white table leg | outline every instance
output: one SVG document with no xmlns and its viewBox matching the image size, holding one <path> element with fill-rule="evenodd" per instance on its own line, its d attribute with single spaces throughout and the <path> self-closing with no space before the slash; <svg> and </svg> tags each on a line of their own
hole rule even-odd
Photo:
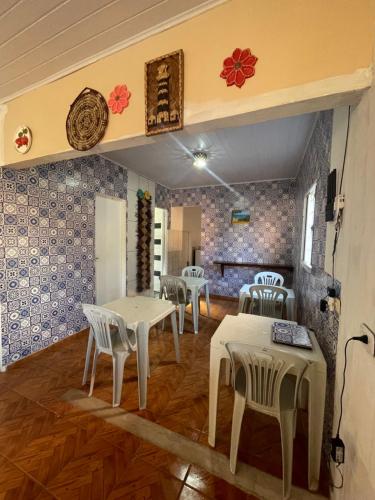
<svg viewBox="0 0 375 500">
<path fill-rule="evenodd" d="M 90 326 L 89 332 L 87 348 L 86 353 L 86 357 L 84 371 L 82 383 L 84 386 L 87 382 L 88 373 L 90 364 L 90 359 L 93 342 L 94 338 L 92 329 Z"/>
<path fill-rule="evenodd" d="M 173 311 L 171 314 L 172 329 L 174 338 L 174 343 L 176 355 L 176 360 L 178 364 L 180 361 L 179 341 L 179 334 L 177 328 L 176 311 Z"/>
<path fill-rule="evenodd" d="M 192 290 L 192 303 L 193 315 L 194 333 L 198 335 L 198 324 L 199 306 L 198 301 L 199 289 L 198 291 L 196 287 Z"/>
<path fill-rule="evenodd" d="M 148 323 L 140 322 L 137 329 L 137 362 L 138 380 L 139 402 L 139 409 L 145 409 L 147 404 L 147 376 L 149 359 L 148 354 L 148 347 L 149 327 Z"/>
<path fill-rule="evenodd" d="M 287 298 L 286 301 L 286 306 L 287 320 L 292 321 L 296 321 L 296 315 L 295 304 L 295 300 L 293 299 Z"/>
<path fill-rule="evenodd" d="M 207 312 L 208 317 L 210 317 L 210 304 L 209 291 L 209 287 L 208 283 L 206 284 L 205 285 L 205 298 L 206 302 Z"/>
<path fill-rule="evenodd" d="M 326 373 L 313 370 L 305 375 L 309 383 L 308 429 L 309 439 L 308 444 L 309 448 L 308 467 L 308 481 L 309 489 L 313 491 L 317 490 L 319 486 L 320 465 L 321 459 L 323 430 L 324 420 L 325 399 L 326 389 Z"/>
<path fill-rule="evenodd" d="M 208 438 L 208 442 L 211 446 L 215 447 L 216 431 L 217 410 L 218 398 L 219 384 L 221 359 L 215 349 L 211 348 L 210 353 L 210 366 L 209 389 L 209 421 Z"/>
</svg>

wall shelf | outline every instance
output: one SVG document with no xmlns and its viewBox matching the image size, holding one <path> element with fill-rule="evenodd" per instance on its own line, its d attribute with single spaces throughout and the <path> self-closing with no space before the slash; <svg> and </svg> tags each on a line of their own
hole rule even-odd
<svg viewBox="0 0 375 500">
<path fill-rule="evenodd" d="M 221 275 L 224 276 L 224 272 L 226 267 L 239 267 L 258 268 L 264 270 L 283 270 L 293 272 L 294 267 L 289 265 L 273 264 L 264 264 L 260 263 L 242 262 L 220 261 L 214 261 L 213 264 L 220 265 L 221 271 Z"/>
</svg>

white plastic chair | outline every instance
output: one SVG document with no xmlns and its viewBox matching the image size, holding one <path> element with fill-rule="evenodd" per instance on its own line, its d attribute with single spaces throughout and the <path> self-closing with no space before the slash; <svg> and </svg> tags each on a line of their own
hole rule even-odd
<svg viewBox="0 0 375 500">
<path fill-rule="evenodd" d="M 186 266 L 182 271 L 181 276 L 193 277 L 197 277 L 199 278 L 204 276 L 204 270 L 202 267 L 198 266 Z"/>
<path fill-rule="evenodd" d="M 99 306 L 88 304 L 82 304 L 83 311 L 89 321 L 95 340 L 95 349 L 92 370 L 89 396 L 92 396 L 95 380 L 97 360 L 100 354 L 107 354 L 112 357 L 113 365 L 113 407 L 120 406 L 125 361 L 132 352 L 136 351 L 137 346 L 135 333 L 128 330 L 122 316 Z"/>
<path fill-rule="evenodd" d="M 268 285 L 253 285 L 249 287 L 250 301 L 250 314 L 258 314 L 262 316 L 266 316 L 276 318 L 282 318 L 288 293 L 284 288 Z"/>
<path fill-rule="evenodd" d="M 284 278 L 281 274 L 273 272 L 258 272 L 254 277 L 254 283 L 256 284 L 260 284 L 276 286 L 280 286 L 282 287 L 284 283 Z"/>
<path fill-rule="evenodd" d="M 307 365 L 305 361 L 296 355 L 271 349 L 236 343 L 227 343 L 226 347 L 230 355 L 232 367 L 233 383 L 235 394 L 232 423 L 230 459 L 230 469 L 232 473 L 236 474 L 238 448 L 243 415 L 246 406 L 254 410 L 277 418 L 280 426 L 282 449 L 283 477 L 283 499 L 289 498 L 291 490 L 293 459 L 293 440 L 295 436 L 297 409 L 297 399 L 300 382 Z"/>
<path fill-rule="evenodd" d="M 183 335 L 184 327 L 184 322 L 186 306 L 190 304 L 190 301 L 187 293 L 187 289 L 186 282 L 182 278 L 168 275 L 160 276 L 160 287 L 159 298 L 164 298 L 170 301 L 175 305 L 178 306 L 179 312 L 179 333 Z M 164 328 L 164 320 L 163 322 L 163 330 Z"/>
</svg>

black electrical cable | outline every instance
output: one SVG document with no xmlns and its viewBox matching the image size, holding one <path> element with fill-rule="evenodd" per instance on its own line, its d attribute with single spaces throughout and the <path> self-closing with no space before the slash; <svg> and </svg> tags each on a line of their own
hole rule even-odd
<svg viewBox="0 0 375 500">
<path fill-rule="evenodd" d="M 340 398 L 340 413 L 337 430 L 336 435 L 336 437 L 339 437 L 340 427 L 341 429 L 341 423 L 343 411 L 343 396 L 345 387 L 346 379 L 347 356 L 347 348 L 349 344 L 350 340 L 351 341 L 356 339 L 353 337 L 347 340 L 345 344 L 344 355 L 344 362 L 343 379 L 343 383 Z"/>
<path fill-rule="evenodd" d="M 340 413 L 339 418 L 336 435 L 336 440 L 338 440 L 343 444 L 340 438 L 340 431 L 343 412 L 343 397 L 345 388 L 346 380 L 347 356 L 347 350 L 348 346 L 351 341 L 356 340 L 362 342 L 366 344 L 368 343 L 368 335 L 363 335 L 361 336 L 354 336 L 348 339 L 345 344 L 344 353 L 344 358 L 343 381 L 342 388 L 340 396 Z M 342 472 L 340 467 L 344 461 L 336 464 L 336 469 L 339 473 L 341 477 L 341 481 L 339 485 L 334 484 L 331 477 L 331 485 L 333 488 L 340 489 L 343 487 L 344 480 Z M 330 462 L 331 461 L 327 460 L 328 466 L 329 471 L 331 471 L 330 466 Z"/>
<path fill-rule="evenodd" d="M 332 255 L 332 287 L 334 287 L 335 277 L 335 255 L 341 227 L 342 209 L 338 211 L 337 221 L 335 227 L 335 235 L 333 248 Z M 351 107 L 349 105 L 348 112 L 347 127 L 345 143 L 343 160 L 342 171 L 340 182 L 339 195 L 341 195 L 344 175 L 346 162 L 347 153 L 349 136 L 350 126 L 351 111 Z"/>
<path fill-rule="evenodd" d="M 330 476 L 330 484 L 331 488 L 337 489 L 341 489 L 343 488 L 344 480 L 343 474 L 340 468 L 342 464 L 336 464 L 336 470 L 339 472 L 340 476 L 340 482 L 338 485 L 333 482 L 331 471 L 331 464 L 329 460 L 327 460 L 327 468 L 329 472 Z"/>
<path fill-rule="evenodd" d="M 351 108 L 349 105 L 348 112 L 347 127 L 344 154 L 342 172 L 341 176 L 340 185 L 339 194 L 341 194 L 345 168 L 347 152 L 348 142 L 350 126 Z"/>
<path fill-rule="evenodd" d="M 337 430 L 336 435 L 336 437 L 339 437 L 339 434 L 340 430 L 343 411 L 343 396 L 345 387 L 346 379 L 347 357 L 347 348 L 349 344 L 350 341 L 355 340 L 362 342 L 366 344 L 368 343 L 368 339 L 367 335 L 364 335 L 360 336 L 354 336 L 348 339 L 345 344 L 344 353 L 344 359 L 343 380 L 343 384 L 340 397 L 340 413 Z"/>
</svg>

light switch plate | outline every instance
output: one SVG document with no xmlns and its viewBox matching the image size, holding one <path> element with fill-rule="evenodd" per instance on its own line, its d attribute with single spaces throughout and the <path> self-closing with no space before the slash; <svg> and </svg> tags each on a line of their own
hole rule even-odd
<svg viewBox="0 0 375 500">
<path fill-rule="evenodd" d="M 368 350 L 373 357 L 375 357 L 375 333 L 367 324 L 363 323 L 361 324 L 360 333 L 362 335 L 367 335 L 368 337 L 368 343 L 366 346 Z"/>
</svg>

